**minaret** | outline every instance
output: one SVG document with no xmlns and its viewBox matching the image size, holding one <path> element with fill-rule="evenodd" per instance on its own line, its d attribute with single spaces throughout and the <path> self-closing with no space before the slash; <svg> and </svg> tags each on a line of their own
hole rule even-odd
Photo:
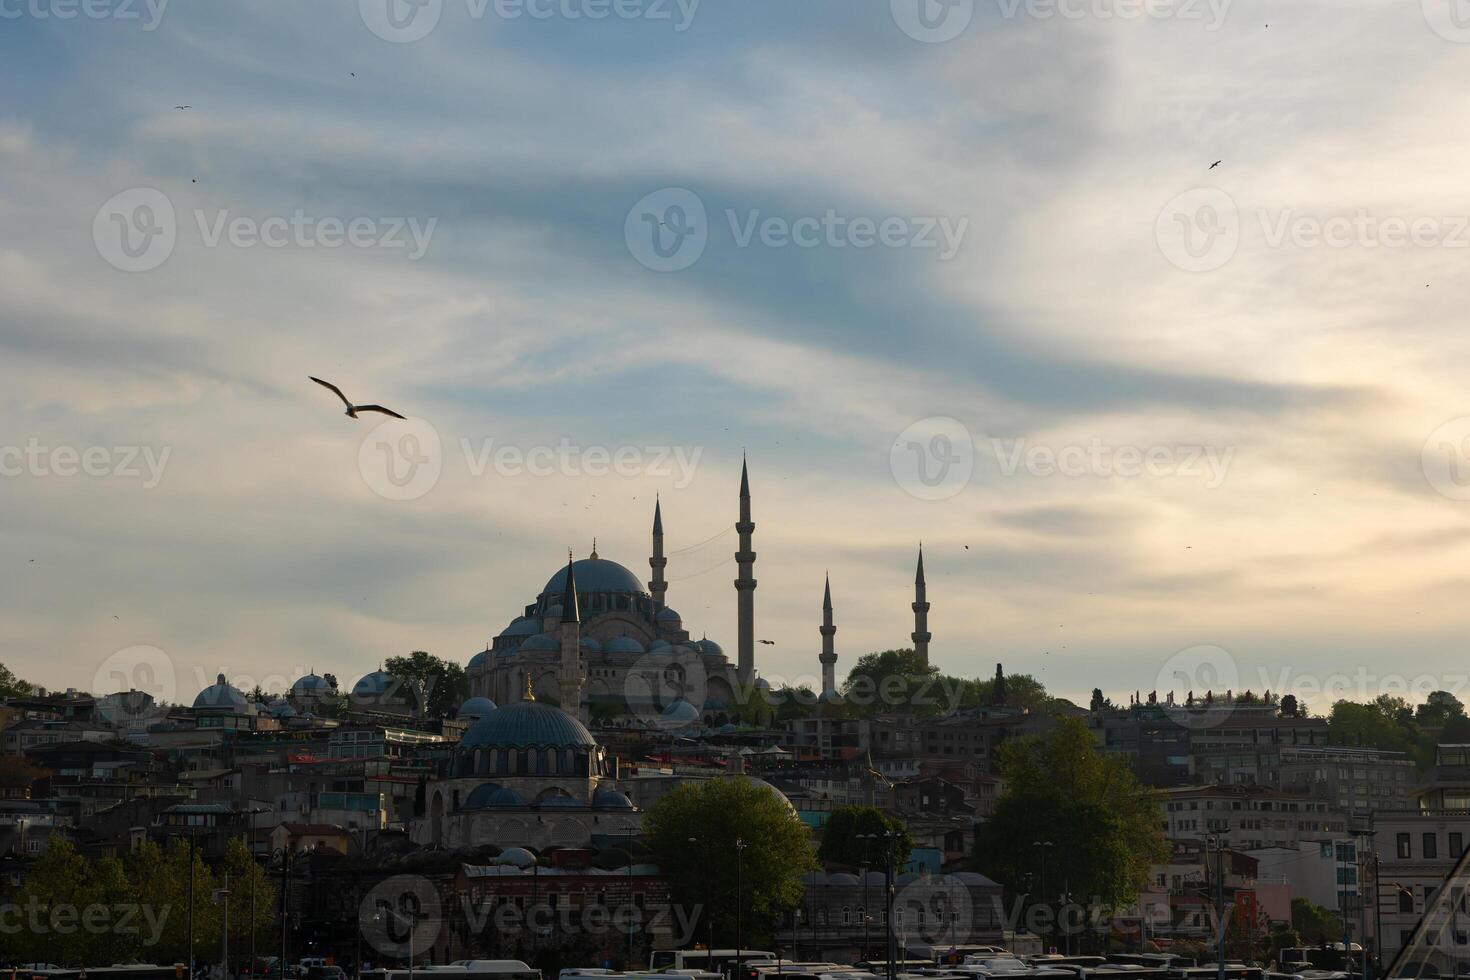
<svg viewBox="0 0 1470 980">
<path fill-rule="evenodd" d="M 656 496 L 656 502 L 652 533 L 652 555 L 649 561 L 652 572 L 652 578 L 648 584 L 654 604 L 655 610 L 664 609 L 667 586 L 664 575 L 667 560 L 664 555 L 664 540 L 661 516 L 661 507 Z"/>
<path fill-rule="evenodd" d="M 915 583 L 915 600 L 911 605 L 914 615 L 914 631 L 911 636 L 916 654 L 920 662 L 926 669 L 929 665 L 928 644 L 932 636 L 927 627 L 927 615 L 931 605 L 926 599 L 926 587 L 923 560 L 922 546 L 920 544 Z"/>
<path fill-rule="evenodd" d="M 752 548 L 752 536 L 755 526 L 751 519 L 751 504 L 746 464 L 742 458 L 742 471 L 739 495 L 739 520 L 736 525 L 739 538 L 739 549 L 735 554 L 739 574 L 734 584 L 737 591 L 738 615 L 738 650 L 737 673 L 740 684 L 747 688 L 752 684 L 754 669 L 754 593 L 757 583 L 753 575 L 753 566 L 756 556 Z"/>
<path fill-rule="evenodd" d="M 560 625 L 561 661 L 558 676 L 562 710 L 585 723 L 586 719 L 582 699 L 584 676 L 580 644 L 580 615 L 572 556 L 569 551 L 565 590 L 562 605 L 562 617 Z"/>
<path fill-rule="evenodd" d="M 822 701 L 836 700 L 835 679 L 835 665 L 837 658 L 834 649 L 834 637 L 836 630 L 833 620 L 833 612 L 830 591 L 830 577 L 824 587 L 823 614 L 823 624 L 820 629 L 822 640 L 822 651 L 819 658 L 822 668 L 822 691 L 820 697 Z"/>
</svg>

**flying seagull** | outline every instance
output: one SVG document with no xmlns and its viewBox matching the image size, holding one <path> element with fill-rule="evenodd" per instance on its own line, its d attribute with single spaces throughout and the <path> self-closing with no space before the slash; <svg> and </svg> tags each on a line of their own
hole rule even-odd
<svg viewBox="0 0 1470 980">
<path fill-rule="evenodd" d="M 309 379 L 335 393 L 342 401 L 346 407 L 346 413 L 349 417 L 357 418 L 359 412 L 376 412 L 400 419 L 405 419 L 405 417 L 382 406 L 374 404 L 366 405 L 353 405 L 336 385 L 310 375 Z"/>
<path fill-rule="evenodd" d="M 771 645 L 775 645 L 774 641 L 766 639 L 762 639 L 758 641 L 762 644 Z"/>
<path fill-rule="evenodd" d="M 1220 166 L 1223 161 L 1221 160 L 1217 160 L 1207 169 L 1212 170 Z"/>
<path fill-rule="evenodd" d="M 193 107 L 190 105 L 177 105 L 173 108 L 176 110 L 187 110 Z"/>
</svg>

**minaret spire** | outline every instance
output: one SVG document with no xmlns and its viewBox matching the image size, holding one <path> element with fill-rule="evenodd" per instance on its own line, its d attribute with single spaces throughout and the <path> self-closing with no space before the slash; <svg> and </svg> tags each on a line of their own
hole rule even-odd
<svg viewBox="0 0 1470 980">
<path fill-rule="evenodd" d="M 572 554 L 569 549 L 568 562 L 562 607 L 562 617 L 560 625 L 561 656 L 558 674 L 558 681 L 562 710 L 585 723 L 587 719 L 582 700 L 582 695 L 585 673 L 582 661 L 580 641 L 580 613 Z"/>
<path fill-rule="evenodd" d="M 915 582 L 915 600 L 911 605 L 914 615 L 914 630 L 911 636 L 916 654 L 922 665 L 927 668 L 929 664 L 929 654 L 928 647 L 931 636 L 927 624 L 927 616 L 931 605 L 927 600 L 922 547 L 920 543 Z"/>
<path fill-rule="evenodd" d="M 752 547 L 752 537 L 755 525 L 751 519 L 751 500 L 746 462 L 743 455 L 739 499 L 739 519 L 735 526 L 739 536 L 739 545 L 735 557 L 738 567 L 738 576 L 734 583 L 737 593 L 738 630 L 737 651 L 737 674 L 740 685 L 748 690 L 753 681 L 754 665 L 754 593 L 757 583 L 753 575 L 753 567 L 756 555 Z"/>
<path fill-rule="evenodd" d="M 819 658 L 822 671 L 822 691 L 820 697 L 823 702 L 837 699 L 835 684 L 835 665 L 837 658 L 834 648 L 834 637 L 836 630 L 833 620 L 833 610 L 831 601 L 830 580 L 828 575 L 824 588 L 823 611 L 823 623 L 820 629 L 822 640 L 822 651 Z"/>
<path fill-rule="evenodd" d="M 649 561 L 652 572 L 649 588 L 656 610 L 664 608 L 667 588 L 664 572 L 667 562 L 664 552 L 664 537 L 661 513 L 661 505 L 656 494 L 656 502 L 652 532 L 652 554 Z"/>
</svg>

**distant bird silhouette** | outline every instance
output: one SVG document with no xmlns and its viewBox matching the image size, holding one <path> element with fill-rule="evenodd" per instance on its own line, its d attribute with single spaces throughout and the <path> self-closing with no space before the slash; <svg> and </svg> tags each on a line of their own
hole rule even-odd
<svg viewBox="0 0 1470 980">
<path fill-rule="evenodd" d="M 310 375 L 309 379 L 335 393 L 346 407 L 346 414 L 350 417 L 357 418 L 359 412 L 375 412 L 383 414 L 399 419 L 405 419 L 405 417 L 382 406 L 374 404 L 356 405 L 349 401 L 339 388 L 333 384 Z"/>
<path fill-rule="evenodd" d="M 762 644 L 771 645 L 775 645 L 774 642 L 766 639 L 762 639 L 758 641 Z"/>
<path fill-rule="evenodd" d="M 1220 166 L 1223 161 L 1217 160 L 1207 169 L 1212 170 Z"/>
<path fill-rule="evenodd" d="M 187 110 L 192 109 L 192 105 L 177 105 L 173 107 L 176 110 Z"/>
</svg>

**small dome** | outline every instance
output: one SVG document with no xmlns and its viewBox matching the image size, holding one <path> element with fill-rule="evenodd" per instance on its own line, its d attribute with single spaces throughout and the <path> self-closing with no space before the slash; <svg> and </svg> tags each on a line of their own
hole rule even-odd
<svg viewBox="0 0 1470 980">
<path fill-rule="evenodd" d="M 496 656 L 501 658 L 510 657 L 518 653 L 521 648 L 524 644 L 515 644 L 498 652 Z"/>
<path fill-rule="evenodd" d="M 641 654 L 645 652 L 643 645 L 636 639 L 629 636 L 623 635 L 609 639 L 603 647 L 604 652 L 610 654 L 616 653 L 635 654 Z"/>
<path fill-rule="evenodd" d="M 494 792 L 487 794 L 481 807 L 488 808 L 524 808 L 528 805 L 523 796 L 514 790 L 506 787 L 498 787 Z"/>
<path fill-rule="evenodd" d="M 696 645 L 701 652 L 706 656 L 717 657 L 725 656 L 722 648 L 716 641 L 706 638 L 699 641 Z"/>
<path fill-rule="evenodd" d="M 827 883 L 833 885 L 857 885 L 860 883 L 857 876 L 849 873 L 838 872 L 827 875 Z"/>
<path fill-rule="evenodd" d="M 669 704 L 661 713 L 659 723 L 662 728 L 684 727 L 698 722 L 700 717 L 699 709 L 686 700 L 681 698 Z"/>
<path fill-rule="evenodd" d="M 596 808 L 633 810 L 634 806 L 629 798 L 621 792 L 610 787 L 600 786 L 594 793 L 592 800 L 592 806 Z"/>
<path fill-rule="evenodd" d="M 284 719 L 293 718 L 297 716 L 296 710 L 289 702 L 284 699 L 279 699 L 270 703 L 266 709 L 271 716 L 280 719 Z"/>
<path fill-rule="evenodd" d="M 380 669 L 363 676 L 353 687 L 351 695 L 355 698 L 370 698 L 382 696 L 394 682 L 391 675 Z"/>
<path fill-rule="evenodd" d="M 535 855 L 525 848 L 513 847 L 502 852 L 495 860 L 495 864 L 510 865 L 521 868 L 528 868 L 538 863 Z"/>
<path fill-rule="evenodd" d="M 523 616 L 517 618 L 500 633 L 499 637 L 529 637 L 541 632 L 540 626 L 535 618 Z"/>
<path fill-rule="evenodd" d="M 291 696 L 312 695 L 324 695 L 332 692 L 333 688 L 325 678 L 314 673 L 308 673 L 295 681 L 291 686 L 290 691 Z"/>
<path fill-rule="evenodd" d="M 561 650 L 559 640 L 547 634 L 542 633 L 529 638 L 520 646 L 519 651 L 524 653 L 533 652 L 552 652 Z"/>
<path fill-rule="evenodd" d="M 593 748 L 597 744 L 582 722 L 550 704 L 526 700 L 500 707 L 470 726 L 461 739 L 461 747 L 484 746 L 502 746 L 519 747 L 528 746 Z"/>
<path fill-rule="evenodd" d="M 255 709 L 242 692 L 226 682 L 225 675 L 222 673 L 218 675 L 216 683 L 205 688 L 197 695 L 193 703 L 193 708 L 226 711 L 238 714 L 255 714 Z"/>
<path fill-rule="evenodd" d="M 602 593 L 615 593 L 644 595 L 643 586 L 638 577 L 625 567 L 613 561 L 597 558 L 590 558 L 573 562 L 572 566 L 579 594 Z M 558 596 L 565 594 L 567 570 L 564 565 L 548 580 L 542 594 Z"/>
<path fill-rule="evenodd" d="M 600 644 L 594 639 L 590 637 L 583 637 L 580 641 L 580 646 L 582 651 L 590 653 L 600 653 L 602 649 Z"/>
<path fill-rule="evenodd" d="M 475 670 L 483 667 L 490 656 L 491 651 L 488 649 L 477 653 L 471 657 L 467 664 L 467 670 Z"/>
<path fill-rule="evenodd" d="M 657 639 L 648 645 L 647 651 L 650 653 L 657 652 L 672 651 L 672 646 L 665 640 L 661 639 Z"/>
<path fill-rule="evenodd" d="M 659 610 L 655 617 L 658 622 L 671 622 L 676 623 L 681 622 L 681 618 L 679 614 L 670 607 L 665 606 Z"/>
<path fill-rule="evenodd" d="M 481 784 L 471 791 L 465 799 L 461 807 L 463 809 L 480 809 L 486 807 L 490 799 L 502 789 L 499 783 L 487 782 Z"/>
<path fill-rule="evenodd" d="M 495 704 L 490 699 L 483 697 L 470 697 L 459 706 L 457 716 L 462 719 L 478 720 L 488 715 L 496 709 Z"/>
</svg>

